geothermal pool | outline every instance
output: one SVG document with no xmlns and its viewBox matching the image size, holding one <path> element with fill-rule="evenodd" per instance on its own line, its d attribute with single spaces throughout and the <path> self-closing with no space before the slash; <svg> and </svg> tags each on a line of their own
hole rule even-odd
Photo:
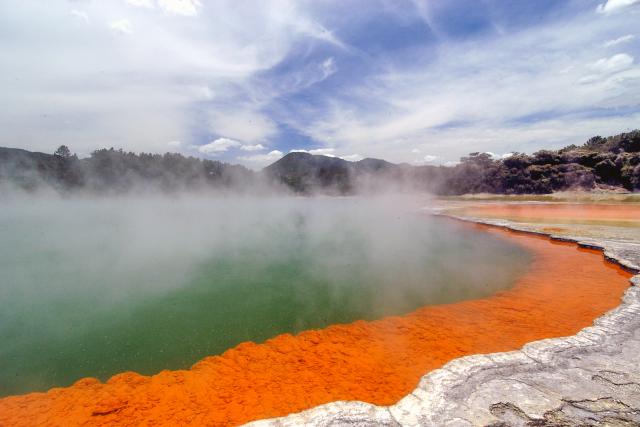
<svg viewBox="0 0 640 427">
<path fill-rule="evenodd" d="M 237 425 L 257 419 L 281 416 L 332 401 L 359 400 L 380 405 L 391 405 L 413 391 L 422 375 L 464 355 L 514 350 L 531 341 L 575 334 L 603 313 L 618 305 L 632 275 L 605 260 L 601 252 L 526 234 L 447 221 L 428 220 L 414 214 L 417 204 L 403 199 L 236 200 L 218 200 L 110 201 L 97 205 L 77 202 L 72 214 L 58 205 L 38 207 L 39 218 L 57 212 L 65 219 L 54 239 L 62 253 L 72 247 L 93 276 L 105 257 L 115 277 L 122 279 L 141 269 L 134 281 L 116 280 L 101 288 L 101 298 L 90 299 L 103 317 L 135 302 L 149 308 L 165 296 L 191 288 L 193 277 L 189 272 L 211 265 L 213 259 L 237 258 L 242 271 L 254 271 L 248 260 L 261 259 L 273 263 L 273 254 L 288 254 L 284 259 L 301 259 L 305 270 L 324 278 L 324 286 L 331 290 L 325 304 L 333 314 L 354 303 L 343 298 L 342 285 L 373 290 L 348 294 L 358 298 L 365 294 L 364 315 L 386 317 L 368 321 L 360 320 L 292 334 L 284 332 L 261 343 L 243 342 L 217 356 L 204 357 L 187 370 L 164 370 L 149 376 L 124 371 L 103 382 L 87 376 L 68 387 L 0 398 L 0 425 L 24 426 L 39 425 Z M 133 360 L 152 361 L 157 354 L 143 352 L 154 342 L 177 338 L 138 329 L 135 325 L 159 327 L 142 316 L 114 318 L 107 331 L 130 327 L 144 343 Z M 411 283 L 414 264 L 431 267 L 420 272 L 419 293 L 394 278 Z M 479 289 L 503 280 L 509 288 L 473 299 Z M 245 311 L 242 321 L 230 317 L 220 330 L 208 329 L 210 336 L 221 336 L 231 323 L 253 324 Z M 452 291 L 451 283 L 467 283 L 472 276 L 489 279 L 477 281 L 473 291 Z M 426 299 L 423 293 L 440 276 L 446 290 L 430 293 L 441 298 Z M 285 324 L 291 331 L 301 327 L 308 314 L 300 305 L 295 320 Z M 29 208 L 15 206 L 4 217 L 29 219 Z M 188 302 L 202 299 L 222 281 L 213 281 Z M 95 237 L 95 230 L 100 230 L 99 258 L 89 258 Z M 291 307 L 267 308 L 256 301 L 248 308 L 290 313 Z M 385 316 L 420 304 L 418 296 L 427 304 L 405 314 Z M 178 333 L 187 336 L 203 326 L 195 322 Z M 237 305 L 253 300 L 261 292 L 247 292 Z M 323 248 L 320 259 L 309 256 L 306 248 Z M 359 270 L 359 281 L 337 280 Z M 260 324 L 252 332 L 255 337 L 267 329 L 278 329 Z M 114 352 L 109 344 L 102 344 L 106 357 Z M 247 247 L 263 249 L 247 258 Z M 192 311 L 184 308 L 179 315 L 189 320 Z M 67 233 L 72 225 L 85 233 Z M 465 301 L 442 303 L 455 296 Z M 220 308 L 212 297 L 208 306 Z M 354 253 L 364 264 L 351 261 Z M 153 271 L 152 279 L 140 280 Z M 284 250 L 295 240 L 294 249 Z M 84 286 L 95 291 L 88 280 Z M 325 326 L 333 320 L 320 319 Z M 93 327 L 88 321 L 86 333 Z"/>
<path fill-rule="evenodd" d="M 261 342 L 282 333 L 292 333 L 336 324 L 408 313 L 422 306 L 482 298 L 508 288 L 526 271 L 532 258 L 526 248 L 495 235 L 416 213 L 420 203 L 402 198 L 317 198 L 145 198 L 135 199 L 16 199 L 3 203 L 0 220 L 0 395 L 18 394 L 69 385 L 83 377 L 96 377 L 103 381 L 124 370 L 151 375 L 165 369 L 185 369 L 206 356 L 219 354 L 245 341 Z M 390 332 L 389 346 L 398 345 Z"/>
</svg>

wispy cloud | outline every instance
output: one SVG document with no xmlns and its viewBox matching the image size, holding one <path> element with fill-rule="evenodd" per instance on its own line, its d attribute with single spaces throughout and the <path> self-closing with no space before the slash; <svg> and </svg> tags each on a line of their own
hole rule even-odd
<svg viewBox="0 0 640 427">
<path fill-rule="evenodd" d="M 266 154 L 259 154 L 248 156 L 239 156 L 238 159 L 249 164 L 254 167 L 262 167 L 267 165 L 281 158 L 285 154 L 278 150 L 273 150 Z"/>
<path fill-rule="evenodd" d="M 156 9 L 156 7 L 166 13 L 191 17 L 198 15 L 199 11 L 203 4 L 198 0 L 125 0 L 129 5 L 149 9 Z"/>
<path fill-rule="evenodd" d="M 640 0 L 607 0 L 596 8 L 599 13 L 606 13 L 604 14 L 614 13 L 622 10 L 626 8 L 640 4 Z"/>
<path fill-rule="evenodd" d="M 601 58 L 591 65 L 591 68 L 595 71 L 606 73 L 611 73 L 620 71 L 628 68 L 633 65 L 634 59 L 633 57 L 625 53 L 620 53 L 607 58 Z"/>
<path fill-rule="evenodd" d="M 261 144 L 257 144 L 253 145 L 243 145 L 239 148 L 244 151 L 250 151 L 248 152 L 255 151 L 260 151 L 265 149 L 265 147 Z"/>
<path fill-rule="evenodd" d="M 232 139 L 226 138 L 219 138 L 209 143 L 200 146 L 196 148 L 198 152 L 209 155 L 218 155 L 221 153 L 225 152 L 231 148 L 242 146 L 240 142 Z"/>
<path fill-rule="evenodd" d="M 203 6 L 199 0 L 158 0 L 158 4 L 161 9 L 168 13 L 186 16 L 195 16 L 199 13 L 199 9 Z"/>
<path fill-rule="evenodd" d="M 610 40 L 604 43 L 604 47 L 612 47 L 629 42 L 633 40 L 634 40 L 635 36 L 631 34 L 629 34 Z"/>
<path fill-rule="evenodd" d="M 131 23 L 128 19 L 122 18 L 124 19 L 120 19 L 113 21 L 109 22 L 109 28 L 114 31 L 124 34 L 133 34 L 133 27 Z"/>
<path fill-rule="evenodd" d="M 324 148 L 314 149 L 306 150 L 308 149 L 296 148 L 298 149 L 293 149 L 289 151 L 292 152 L 302 152 L 311 154 L 316 155 L 322 155 L 330 157 L 336 157 L 335 152 L 335 148 Z"/>
<path fill-rule="evenodd" d="M 245 110 L 233 110 L 229 111 L 224 109 L 212 111 L 209 117 L 209 129 L 212 133 L 227 136 L 245 142 L 254 142 L 263 141 L 272 136 L 277 132 L 277 125 L 267 116 L 261 112 L 252 110 L 250 106 Z"/>
<path fill-rule="evenodd" d="M 86 24 L 90 23 L 89 22 L 89 17 L 87 13 L 83 11 L 75 9 L 74 9 L 70 11 L 71 15 Z"/>
<path fill-rule="evenodd" d="M 613 82 L 620 81 L 620 78 L 625 79 L 625 75 L 622 73 L 628 70 L 632 70 L 631 74 L 626 76 L 635 80 L 640 69 L 633 70 L 634 58 L 626 53 L 621 53 L 610 57 L 600 58 L 589 66 L 592 73 L 583 77 L 578 80 L 578 83 L 583 84 L 593 84 L 604 81 Z"/>
<path fill-rule="evenodd" d="M 338 154 L 335 148 L 329 148 L 308 149 L 310 150 L 298 148 L 290 150 L 291 153 L 300 152 L 308 153 L 314 155 L 320 155 L 328 157 L 335 157 L 350 161 L 358 161 L 363 159 L 363 156 L 359 154 L 347 154 L 349 155 Z"/>
<path fill-rule="evenodd" d="M 424 161 L 428 163 L 431 163 L 436 161 L 440 158 L 438 156 L 432 155 L 425 155 L 423 158 Z"/>
<path fill-rule="evenodd" d="M 155 7 L 154 1 L 152 0 L 125 0 L 127 4 L 137 7 L 142 7 L 151 9 Z"/>
</svg>

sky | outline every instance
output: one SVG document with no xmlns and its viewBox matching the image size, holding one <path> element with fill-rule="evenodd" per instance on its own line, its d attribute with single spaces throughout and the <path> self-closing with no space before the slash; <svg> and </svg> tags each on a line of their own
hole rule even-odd
<svg viewBox="0 0 640 427">
<path fill-rule="evenodd" d="M 451 164 L 472 151 L 486 151 L 498 156 L 581 143 L 595 135 L 611 135 L 640 127 L 640 0 L 254 0 L 0 0 L 0 145 L 50 153 L 63 143 L 82 158 L 98 148 L 112 147 L 137 152 L 170 152 L 240 164 L 258 170 L 292 151 L 305 151 L 356 160 L 371 157 L 414 164 Z"/>
</svg>

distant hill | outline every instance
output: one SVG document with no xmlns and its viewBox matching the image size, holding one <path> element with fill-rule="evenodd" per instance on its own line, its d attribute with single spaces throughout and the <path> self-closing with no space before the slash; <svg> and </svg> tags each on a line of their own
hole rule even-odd
<svg viewBox="0 0 640 427">
<path fill-rule="evenodd" d="M 58 182 L 62 183 L 64 179 L 62 173 L 63 163 L 62 159 L 52 155 L 38 152 L 32 152 L 21 149 L 0 147 L 0 183 L 5 182 L 10 182 L 24 189 L 33 189 L 39 186 L 43 182 Z"/>
<path fill-rule="evenodd" d="M 279 181 L 295 191 L 303 193 L 320 190 L 343 194 L 353 192 L 361 187 L 363 178 L 397 179 L 402 172 L 403 167 L 383 160 L 370 158 L 354 162 L 349 161 L 336 157 L 309 154 L 304 152 L 293 152 L 286 155 L 274 163 L 264 168 L 263 173 L 268 177 Z"/>
<path fill-rule="evenodd" d="M 62 192 L 79 191 L 98 193 L 123 193 L 135 190 L 150 190 L 171 191 L 196 190 L 210 188 L 220 189 L 229 188 L 240 189 L 252 186 L 255 181 L 255 173 L 242 166 L 184 156 L 173 153 L 167 153 L 163 155 L 142 153 L 138 154 L 121 150 L 107 149 L 96 150 L 88 158 L 82 159 L 70 154 L 68 149 L 62 145 L 55 154 L 32 152 L 20 149 L 0 147 L 0 185 L 10 185 L 26 190 L 33 190 L 46 187 Z"/>
<path fill-rule="evenodd" d="M 452 167 L 436 166 L 412 166 L 405 164 L 395 164 L 377 159 L 365 159 L 358 162 L 349 162 L 341 159 L 304 153 L 291 153 L 264 169 L 268 176 L 278 180 L 298 192 L 321 190 L 343 193 L 365 188 L 374 189 L 386 186 L 390 188 L 417 190 L 450 195 L 481 192 L 503 194 L 541 194 L 573 189 L 590 190 L 597 188 L 624 191 L 640 191 L 640 130 L 604 138 L 596 135 L 581 146 L 572 145 L 559 150 L 542 150 L 532 154 L 515 153 L 506 159 L 494 159 L 487 153 L 476 152 L 460 159 L 460 163 Z"/>
<path fill-rule="evenodd" d="M 352 179 L 351 175 L 353 167 L 352 163 L 336 157 L 331 157 L 300 152 L 293 152 L 286 155 L 274 163 L 264 168 L 263 173 L 271 179 L 277 180 L 297 192 L 308 192 L 314 189 L 322 188 L 327 189 L 334 189 L 339 193 L 349 193 L 352 189 Z"/>
<path fill-rule="evenodd" d="M 139 189 L 153 189 L 165 191 L 195 190 L 208 188 L 236 190 L 255 189 L 267 185 L 273 190 L 285 188 L 300 194 L 324 193 L 331 194 L 351 194 L 359 192 L 394 191 L 418 191 L 449 195 L 481 192 L 503 194 L 540 194 L 573 189 L 591 190 L 640 191 L 640 130 L 604 138 L 597 135 L 580 146 L 572 145 L 559 150 L 542 150 L 532 154 L 515 153 L 506 159 L 493 159 L 488 153 L 474 152 L 463 158 L 453 167 L 421 165 L 395 164 L 379 159 L 369 158 L 354 162 L 339 158 L 299 152 L 290 153 L 257 173 L 240 166 L 168 153 L 163 155 L 125 152 L 121 150 L 105 149 L 94 151 L 89 158 L 79 159 L 63 146 L 54 154 L 37 153 L 13 148 L 0 148 L 0 185 L 10 185 L 29 190 L 47 186 L 63 192 L 82 191 L 101 193 L 121 193 Z"/>
</svg>

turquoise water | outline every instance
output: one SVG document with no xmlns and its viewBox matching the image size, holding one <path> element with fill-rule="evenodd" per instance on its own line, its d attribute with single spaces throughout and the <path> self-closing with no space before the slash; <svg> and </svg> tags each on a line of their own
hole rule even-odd
<svg viewBox="0 0 640 427">
<path fill-rule="evenodd" d="M 524 250 L 498 238 L 445 220 L 435 219 L 416 213 L 416 202 L 404 199 L 311 199 L 155 198 L 151 199 L 19 200 L 8 202 L 0 214 L 0 374 L 1 396 L 68 385 L 87 375 L 104 379 L 127 369 L 150 375 L 162 369 L 186 368 L 203 357 L 220 353 L 245 340 L 261 341 L 278 334 L 362 319 L 372 319 L 409 312 L 421 306 L 481 297 L 509 287 L 526 268 L 530 257 Z"/>
</svg>

